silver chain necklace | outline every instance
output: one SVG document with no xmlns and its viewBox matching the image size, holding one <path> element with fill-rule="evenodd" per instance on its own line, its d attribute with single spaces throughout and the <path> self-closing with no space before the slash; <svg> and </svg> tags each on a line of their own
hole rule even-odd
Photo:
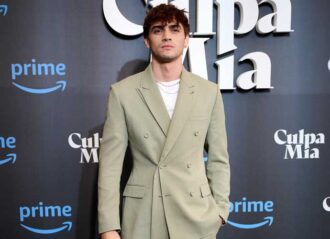
<svg viewBox="0 0 330 239">
<path fill-rule="evenodd" d="M 164 83 L 162 81 L 158 81 L 156 82 L 163 86 L 166 87 L 172 87 L 179 84 L 180 81 L 178 79 L 178 81 L 172 84 L 168 84 Z"/>
</svg>

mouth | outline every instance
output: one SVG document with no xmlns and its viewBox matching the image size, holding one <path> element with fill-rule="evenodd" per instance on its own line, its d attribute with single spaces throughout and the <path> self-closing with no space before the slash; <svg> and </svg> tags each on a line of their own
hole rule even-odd
<svg viewBox="0 0 330 239">
<path fill-rule="evenodd" d="M 175 46 L 166 44 L 164 45 L 162 45 L 161 48 L 164 49 L 171 49 Z"/>
</svg>

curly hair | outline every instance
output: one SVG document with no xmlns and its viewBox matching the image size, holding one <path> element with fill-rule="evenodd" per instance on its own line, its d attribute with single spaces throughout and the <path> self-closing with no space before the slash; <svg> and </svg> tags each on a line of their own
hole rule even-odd
<svg viewBox="0 0 330 239">
<path fill-rule="evenodd" d="M 176 21 L 177 23 L 181 23 L 184 29 L 185 36 L 189 34 L 189 24 L 188 19 L 185 14 L 186 12 L 185 10 L 181 10 L 170 4 L 161 4 L 157 6 L 148 11 L 148 12 L 144 20 L 143 28 L 143 32 L 144 38 L 147 38 L 149 35 L 150 28 L 154 23 L 158 22 L 162 22 L 162 24 L 165 24 L 172 21 Z"/>
</svg>

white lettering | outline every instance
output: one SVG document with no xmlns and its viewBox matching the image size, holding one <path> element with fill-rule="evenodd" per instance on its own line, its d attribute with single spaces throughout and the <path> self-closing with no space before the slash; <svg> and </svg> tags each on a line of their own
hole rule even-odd
<svg viewBox="0 0 330 239">
<path fill-rule="evenodd" d="M 196 27 L 197 31 L 193 34 L 196 35 L 205 35 L 203 36 L 209 35 L 213 35 L 217 34 L 213 31 L 213 0 L 197 0 L 197 22 Z"/>
<path fill-rule="evenodd" d="M 328 203 L 328 199 L 329 201 L 330 197 L 326 197 L 323 201 L 323 207 L 325 211 L 330 212 L 330 205 Z"/>
<path fill-rule="evenodd" d="M 280 145 L 283 145 L 287 142 L 285 141 L 280 139 L 280 138 L 279 134 L 282 133 L 283 133 L 285 137 L 287 135 L 287 131 L 283 129 L 280 130 L 277 130 L 274 135 L 274 139 L 276 143 Z"/>
<path fill-rule="evenodd" d="M 206 79 L 208 79 L 207 67 L 206 58 L 205 47 L 204 45 L 207 40 L 209 40 L 209 38 L 191 38 L 190 40 L 188 53 L 189 63 L 190 68 L 191 72 L 200 76 Z"/>
<path fill-rule="evenodd" d="M 116 3 L 116 0 L 103 0 L 103 12 L 106 20 L 110 27 L 115 31 L 123 35 L 130 36 L 135 36 L 143 33 L 143 27 L 130 21 L 124 16 L 123 16 L 118 7 Z"/>
<path fill-rule="evenodd" d="M 68 142 L 71 147 L 75 149 L 79 149 L 81 150 L 81 154 L 80 163 L 84 163 L 84 162 L 88 163 L 92 161 L 94 162 L 92 163 L 98 163 L 98 150 L 100 146 L 100 143 L 102 139 L 100 138 L 99 133 L 96 133 L 92 136 L 88 138 L 82 138 L 80 133 L 71 133 L 68 138 Z"/>
<path fill-rule="evenodd" d="M 288 159 L 288 155 L 289 153 L 289 158 L 293 159 L 295 156 L 295 154 L 297 159 L 302 159 L 302 145 L 286 145 L 286 148 L 285 155 L 284 159 Z"/>
<path fill-rule="evenodd" d="M 318 148 L 312 148 L 309 146 L 316 144 L 325 144 L 325 137 L 323 133 L 316 134 L 312 133 L 305 133 L 304 129 L 300 129 L 297 134 L 287 134 L 287 130 L 279 129 L 274 134 L 274 140 L 277 144 L 281 145 L 285 145 L 285 154 L 284 159 L 292 158 L 303 159 L 312 159 L 320 157 L 320 152 Z"/>
<path fill-rule="evenodd" d="M 90 149 L 90 152 L 87 151 L 89 150 L 84 148 L 82 149 L 81 150 L 81 154 L 80 163 L 84 163 L 84 158 L 87 164 L 88 163 L 93 159 L 93 163 L 98 163 L 98 154 L 97 149 Z"/>
<path fill-rule="evenodd" d="M 174 0 L 169 3 L 175 6 L 179 9 L 183 9 L 187 12 L 186 15 L 189 20 L 189 0 Z"/>
<path fill-rule="evenodd" d="M 292 16 L 291 9 L 292 9 L 291 2 L 290 0 L 264 0 L 259 3 L 259 5 L 266 3 L 269 3 L 272 7 L 274 12 L 271 14 L 265 16 L 258 21 L 256 29 L 260 34 L 267 34 L 271 32 L 282 33 L 292 32 L 295 31 L 291 29 L 291 14 Z"/>
<path fill-rule="evenodd" d="M 234 0 L 215 0 L 215 4 L 216 4 L 218 9 L 217 14 L 218 12 L 217 23 L 217 54 L 220 55 L 231 51 L 236 49 L 237 48 L 234 44 L 234 33 L 233 35 L 234 27 Z"/>
<path fill-rule="evenodd" d="M 69 136 L 68 141 L 68 142 L 71 147 L 76 149 L 81 147 L 81 144 L 78 144 L 74 142 L 73 137 L 73 136 L 77 136 L 80 141 L 81 139 L 81 134 L 77 133 L 73 133 Z"/>
<path fill-rule="evenodd" d="M 217 63 L 215 63 L 218 67 L 218 83 L 219 89 L 228 90 L 233 90 L 237 88 L 235 87 L 234 86 L 234 56 L 232 55 L 233 56 L 229 56 L 215 62 Z"/>
<path fill-rule="evenodd" d="M 150 2 L 149 0 L 149 5 L 153 7 L 155 7 L 161 4 L 168 4 L 168 0 L 151 0 Z M 147 0 L 144 0 L 145 4 L 147 4 Z"/>
<path fill-rule="evenodd" d="M 319 155 L 319 149 L 315 148 L 311 148 L 313 149 L 308 150 L 310 149 L 306 149 L 305 152 L 305 158 L 310 158 L 312 159 L 321 157 Z"/>
<path fill-rule="evenodd" d="M 238 77 L 237 82 L 237 86 L 241 88 L 242 89 L 249 90 L 253 88 L 262 89 L 268 89 L 273 88 L 271 85 L 271 63 L 270 59 L 267 54 L 260 52 L 254 52 L 246 55 L 242 57 L 239 61 L 239 62 L 243 62 L 244 61 L 249 60 L 253 63 L 254 69 L 254 70 L 249 71 L 242 74 Z"/>
<path fill-rule="evenodd" d="M 236 1 L 236 3 L 240 10 L 241 14 L 240 23 L 238 29 L 233 32 L 238 35 L 243 34 L 245 34 L 251 31 L 255 26 L 257 22 L 259 13 L 258 5 L 256 1 L 254 0 L 239 0 L 241 1 Z"/>
<path fill-rule="evenodd" d="M 324 144 L 325 142 L 325 135 L 323 133 L 319 133 L 318 135 L 317 133 L 317 137 L 315 141 L 316 144 Z"/>
</svg>

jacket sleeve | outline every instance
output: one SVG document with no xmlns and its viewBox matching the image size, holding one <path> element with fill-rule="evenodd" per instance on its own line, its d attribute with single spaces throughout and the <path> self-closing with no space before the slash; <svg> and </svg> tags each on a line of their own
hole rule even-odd
<svg viewBox="0 0 330 239">
<path fill-rule="evenodd" d="M 124 111 L 114 86 L 112 86 L 108 99 L 107 114 L 103 130 L 103 135 L 101 143 L 99 164 L 98 187 L 98 212 L 99 234 L 107 231 L 120 229 L 120 207 L 119 209 L 120 201 L 120 181 L 124 158 L 128 142 L 127 129 L 125 119 Z"/>
<path fill-rule="evenodd" d="M 219 90 L 216 86 L 217 89 L 216 98 L 213 108 L 210 122 L 206 138 L 206 145 L 208 150 L 207 172 L 207 176 L 212 193 L 215 200 L 218 206 L 219 210 L 219 214 L 226 222 L 229 214 L 229 205 L 230 183 L 230 167 L 227 149 L 227 138 L 225 125 L 225 121 L 224 108 L 222 98 Z"/>
</svg>

